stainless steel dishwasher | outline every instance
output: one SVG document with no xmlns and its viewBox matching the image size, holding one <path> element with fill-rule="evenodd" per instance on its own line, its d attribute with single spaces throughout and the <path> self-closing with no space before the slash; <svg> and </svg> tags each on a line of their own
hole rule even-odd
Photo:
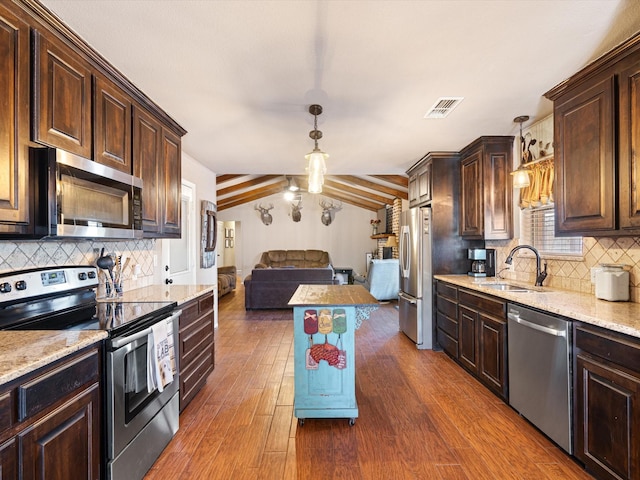
<svg viewBox="0 0 640 480">
<path fill-rule="evenodd" d="M 508 304 L 508 342 L 509 404 L 567 452 L 572 454 L 573 448 L 571 434 L 571 398 L 570 321 L 514 304 Z"/>
</svg>

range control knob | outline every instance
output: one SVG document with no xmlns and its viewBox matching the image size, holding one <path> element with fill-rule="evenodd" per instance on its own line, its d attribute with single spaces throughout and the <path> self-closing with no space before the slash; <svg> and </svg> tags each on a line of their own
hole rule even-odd
<svg viewBox="0 0 640 480">
<path fill-rule="evenodd" d="M 7 293 L 11 292 L 12 288 L 10 283 L 6 282 L 2 282 L 4 283 L 0 283 L 0 293 Z"/>
<path fill-rule="evenodd" d="M 27 285 L 26 281 L 22 280 L 20 280 L 16 282 L 15 286 L 16 290 L 20 291 L 25 290 L 27 289 Z"/>
<path fill-rule="evenodd" d="M 96 275 L 94 271 L 89 271 L 88 273 L 88 277 L 89 279 L 93 279 L 97 276 Z"/>
<path fill-rule="evenodd" d="M 83 272 L 80 272 L 78 275 L 79 280 L 86 280 L 87 278 L 87 273 Z"/>
</svg>

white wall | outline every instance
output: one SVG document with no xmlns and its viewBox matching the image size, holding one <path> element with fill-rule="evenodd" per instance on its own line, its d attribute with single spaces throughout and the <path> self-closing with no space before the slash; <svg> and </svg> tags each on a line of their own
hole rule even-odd
<svg viewBox="0 0 640 480">
<path fill-rule="evenodd" d="M 196 185 L 196 208 L 198 223 L 196 230 L 196 236 L 198 240 L 197 250 L 196 273 L 196 280 L 198 284 L 203 284 L 212 285 L 217 283 L 217 265 L 211 268 L 205 269 L 200 268 L 200 245 L 199 241 L 201 233 L 200 220 L 200 210 L 202 200 L 206 200 L 216 203 L 216 174 L 198 162 L 187 154 L 182 151 L 182 177 Z"/>
<path fill-rule="evenodd" d="M 376 218 L 376 213 L 344 203 L 342 210 L 336 212 L 332 224 L 326 227 L 321 221 L 322 210 L 318 203 L 321 200 L 332 201 L 321 195 L 303 194 L 301 221 L 296 223 L 290 217 L 289 203 L 284 201 L 280 193 L 257 201 L 218 212 L 218 220 L 240 222 L 241 228 L 236 228 L 236 267 L 240 270 L 243 278 L 250 273 L 253 267 L 259 260 L 262 252 L 268 250 L 316 249 L 328 251 L 334 266 L 351 267 L 357 272 L 365 272 L 365 253 L 376 250 L 376 241 L 371 239 L 371 229 L 370 220 Z M 266 226 L 261 222 L 259 212 L 253 208 L 258 204 L 265 206 L 275 205 L 270 212 L 273 218 L 272 225 Z"/>
</svg>

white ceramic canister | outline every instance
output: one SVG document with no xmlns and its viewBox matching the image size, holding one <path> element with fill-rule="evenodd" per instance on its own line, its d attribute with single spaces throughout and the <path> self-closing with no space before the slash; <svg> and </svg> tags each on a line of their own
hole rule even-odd
<svg viewBox="0 0 640 480">
<path fill-rule="evenodd" d="M 608 264 L 602 264 L 596 273 L 595 290 L 595 294 L 596 298 L 611 301 L 629 301 L 629 274 L 624 265 Z"/>
</svg>

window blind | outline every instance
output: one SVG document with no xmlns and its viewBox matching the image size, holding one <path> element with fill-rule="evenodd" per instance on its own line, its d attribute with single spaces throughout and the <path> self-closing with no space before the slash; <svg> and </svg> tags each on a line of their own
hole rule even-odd
<svg viewBox="0 0 640 480">
<path fill-rule="evenodd" d="M 553 204 L 540 207 L 532 208 L 528 208 L 521 210 L 521 237 L 523 242 L 533 246 L 542 254 L 565 255 L 578 256 L 582 255 L 582 237 L 555 237 L 555 214 Z"/>
</svg>

